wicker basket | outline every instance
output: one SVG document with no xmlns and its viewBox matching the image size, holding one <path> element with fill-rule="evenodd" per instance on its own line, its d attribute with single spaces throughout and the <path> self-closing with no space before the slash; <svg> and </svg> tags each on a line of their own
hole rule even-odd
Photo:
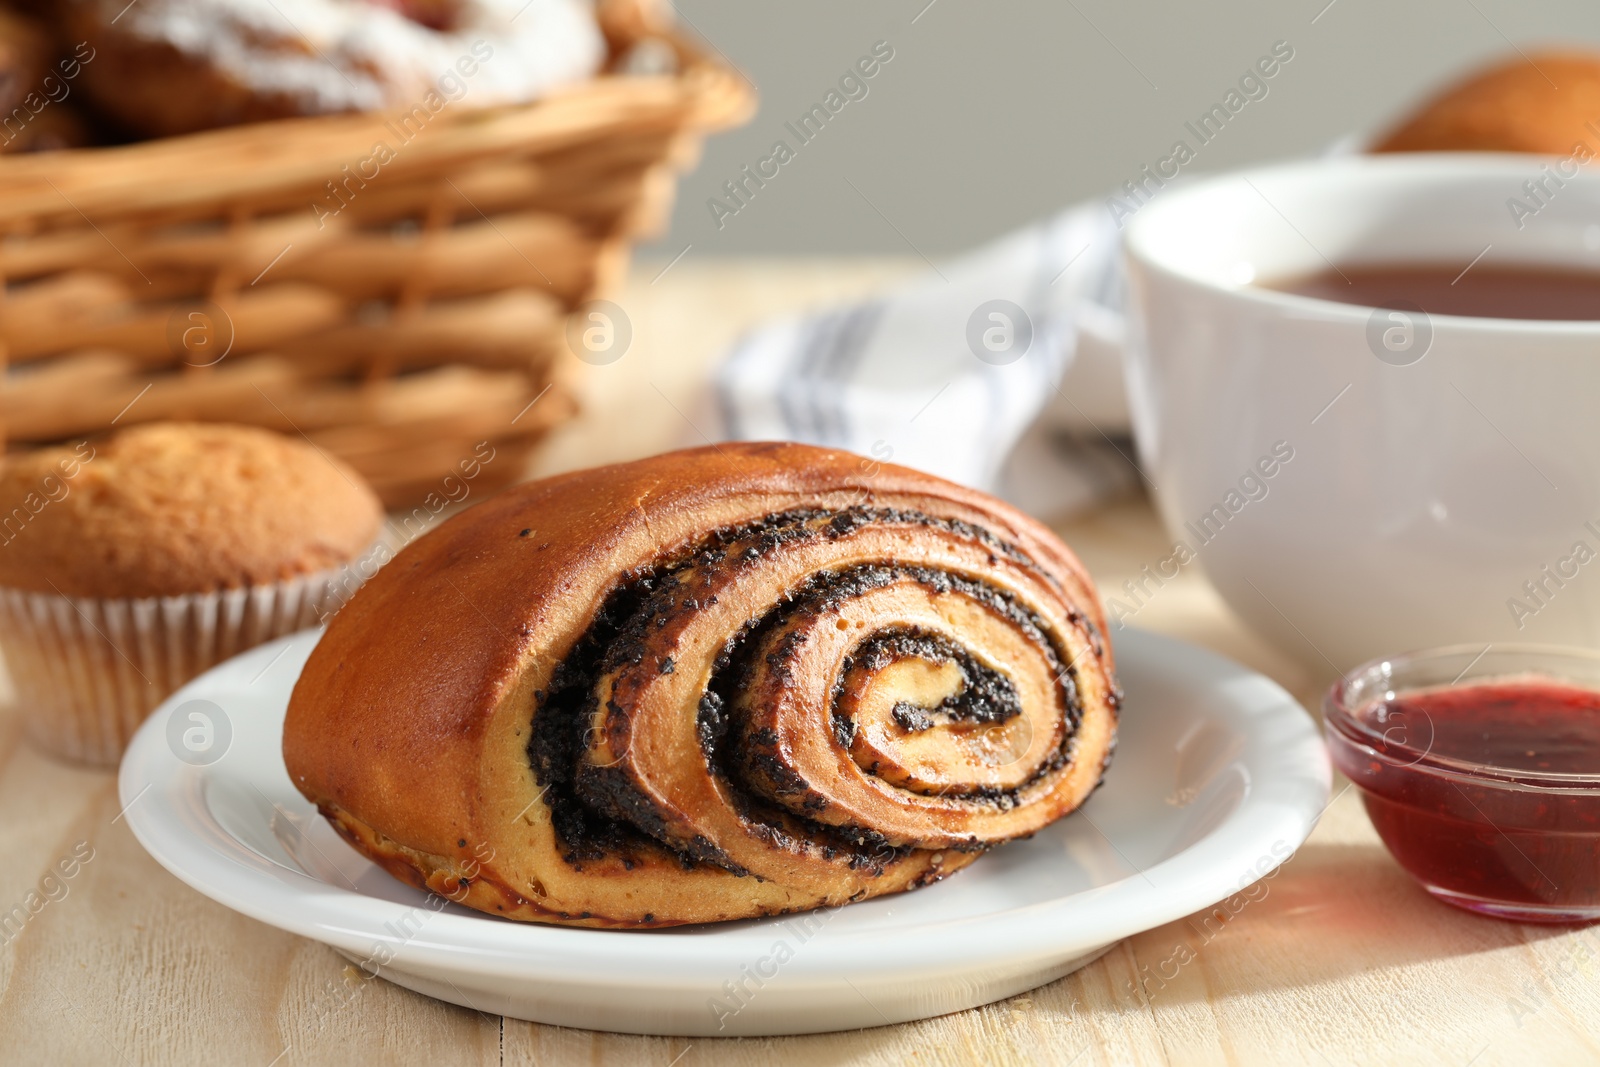
<svg viewBox="0 0 1600 1067">
<path fill-rule="evenodd" d="M 282 120 L 132 145 L 0 158 L 0 343 L 7 370 L 0 411 L 9 450 L 33 447 L 140 421 L 175 418 L 250 423 L 301 435 L 362 471 L 392 509 L 451 495 L 446 478 L 470 463 L 481 489 L 516 481 L 537 439 L 575 409 L 562 377 L 566 316 L 576 305 L 606 293 L 625 270 L 629 239 L 659 226 L 671 202 L 675 171 L 692 163 L 705 133 L 743 121 L 754 105 L 748 83 L 676 35 L 651 4 L 628 0 L 599 5 L 612 59 L 607 74 L 530 105 L 492 110 L 442 109 L 419 132 L 376 114 Z M 648 51 L 670 59 L 671 74 L 625 74 Z M 484 440 L 494 448 L 493 463 L 476 464 Z M 378 142 L 391 146 L 390 159 L 373 160 Z"/>
</svg>

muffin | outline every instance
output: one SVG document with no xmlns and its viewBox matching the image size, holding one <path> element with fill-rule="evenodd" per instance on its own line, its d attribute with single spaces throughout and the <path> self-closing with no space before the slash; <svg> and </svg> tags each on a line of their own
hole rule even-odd
<svg viewBox="0 0 1600 1067">
<path fill-rule="evenodd" d="M 1582 144 L 1591 156 L 1600 148 L 1600 54 L 1573 50 L 1549 50 L 1514 56 L 1499 64 L 1476 72 L 1442 92 L 1381 137 L 1372 152 L 1451 151 L 1521 152 L 1568 156 Z"/>
<path fill-rule="evenodd" d="M 211 666 L 245 649 L 313 624 L 331 611 L 364 575 L 357 561 L 379 538 L 384 514 L 377 498 L 353 470 L 302 442 L 253 428 L 212 424 L 157 423 L 124 430 L 107 438 L 15 456 L 0 471 L 0 641 L 31 739 L 54 754 L 86 763 L 114 764 L 144 717 L 177 688 Z"/>
</svg>

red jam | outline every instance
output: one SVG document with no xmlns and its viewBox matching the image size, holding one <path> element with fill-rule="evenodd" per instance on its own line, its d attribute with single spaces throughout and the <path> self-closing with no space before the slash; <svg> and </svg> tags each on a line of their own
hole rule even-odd
<svg viewBox="0 0 1600 1067">
<path fill-rule="evenodd" d="M 1335 764 L 1362 789 L 1370 820 L 1398 862 L 1434 894 L 1465 907 L 1513 918 L 1550 921 L 1600 918 L 1600 692 L 1549 679 L 1524 677 L 1399 693 L 1355 709 L 1351 722 L 1329 721 L 1329 739 Z"/>
</svg>

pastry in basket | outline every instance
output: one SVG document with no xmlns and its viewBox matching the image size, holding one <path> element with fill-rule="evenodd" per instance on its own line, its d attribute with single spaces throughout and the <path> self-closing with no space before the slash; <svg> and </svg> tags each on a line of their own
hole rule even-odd
<svg viewBox="0 0 1600 1067">
<path fill-rule="evenodd" d="M 1525 152 L 1567 156 L 1582 144 L 1588 156 L 1600 153 L 1600 53 L 1566 50 L 1522 53 L 1486 69 L 1479 70 L 1441 92 L 1381 137 L 1372 152 L 1451 151 Z"/>
<path fill-rule="evenodd" d="M 92 45 L 97 58 L 85 67 L 85 83 L 99 109 L 138 135 L 163 136 L 273 118 L 390 109 L 427 118 L 448 106 L 478 107 L 532 101 L 557 86 L 592 76 L 607 53 L 591 4 L 583 0 L 140 0 L 64 0 L 66 31 Z"/>
<path fill-rule="evenodd" d="M 66 105 L 51 105 L 18 129 L 15 136 L 0 135 L 0 153 L 45 152 L 80 147 L 91 143 L 91 135 L 86 123 L 76 110 Z"/>
<path fill-rule="evenodd" d="M 54 45 L 48 32 L 42 25 L 18 13 L 0 7 L 0 112 L 8 116 L 21 105 L 29 93 L 38 91 L 54 57 Z"/>
<path fill-rule="evenodd" d="M 383 511 L 357 474 L 302 441 L 240 426 L 151 423 L 99 439 L 12 456 L 0 472 L 0 641 L 30 739 L 52 753 L 87 763 L 114 764 L 139 724 L 158 703 L 200 672 L 251 646 L 310 625 L 341 602 L 362 575 L 353 564 L 379 535 Z"/>
<path fill-rule="evenodd" d="M 998 500 L 933 477 L 839 452 L 792 444 L 727 444 L 547 479 L 509 490 L 443 524 L 402 551 L 335 617 L 297 681 L 285 721 L 284 756 L 292 781 L 355 847 L 399 878 L 485 912 L 521 920 L 624 929 L 727 920 L 832 906 L 927 885 L 971 863 L 992 845 L 1032 834 L 1077 808 L 1098 785 L 1112 751 L 1119 700 L 1100 600 L 1079 561 L 1043 527 Z"/>
<path fill-rule="evenodd" d="M 72 90 L 71 82 L 82 65 L 74 58 L 62 60 L 57 70 L 57 46 L 43 24 L 0 6 L 0 153 L 39 151 L 78 146 L 88 142 L 88 134 L 83 120 L 67 102 Z"/>
</svg>

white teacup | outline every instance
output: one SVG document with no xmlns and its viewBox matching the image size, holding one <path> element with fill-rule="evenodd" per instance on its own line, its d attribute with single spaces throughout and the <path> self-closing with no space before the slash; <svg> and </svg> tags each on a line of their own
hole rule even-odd
<svg viewBox="0 0 1600 1067">
<path fill-rule="evenodd" d="M 1110 590 L 1112 615 L 1129 621 L 1180 568 L 1199 563 L 1237 613 L 1312 669 L 1331 674 L 1387 653 L 1462 642 L 1536 641 L 1600 647 L 1600 300 L 1589 322 L 1535 321 L 1398 313 L 1292 295 L 1249 284 L 1361 264 L 1540 264 L 1600 269 L 1600 175 L 1563 160 L 1507 155 L 1427 154 L 1319 160 L 1228 175 L 1163 192 L 1140 209 L 1124 232 L 1132 285 L 1127 380 L 1138 449 L 1175 546 L 1133 589 Z"/>
</svg>

